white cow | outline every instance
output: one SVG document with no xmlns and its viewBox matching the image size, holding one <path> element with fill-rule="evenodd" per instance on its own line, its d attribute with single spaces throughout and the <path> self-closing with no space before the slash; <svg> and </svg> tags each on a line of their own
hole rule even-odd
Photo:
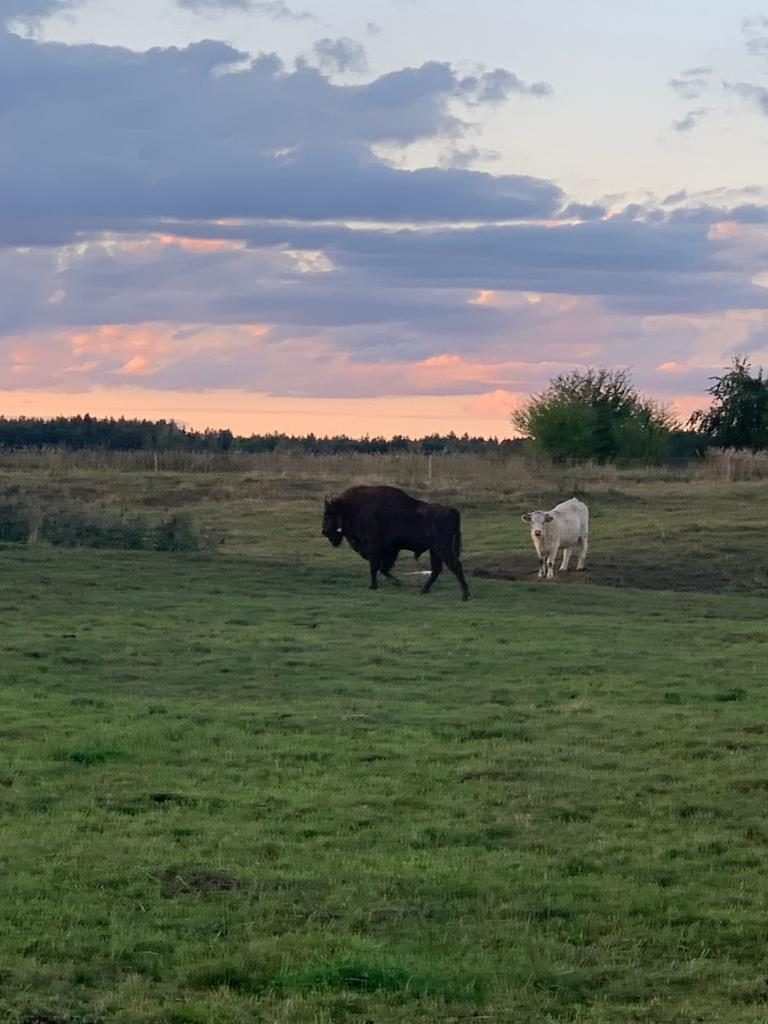
<svg viewBox="0 0 768 1024">
<path fill-rule="evenodd" d="M 540 561 L 539 578 L 553 579 L 555 574 L 555 561 L 559 550 L 564 551 L 560 571 L 566 571 L 574 548 L 579 548 L 579 556 L 576 569 L 581 571 L 584 567 L 588 549 L 589 515 L 587 506 L 575 497 L 557 505 L 549 511 L 535 511 L 522 515 L 522 520 L 530 524 L 532 541 Z"/>
</svg>

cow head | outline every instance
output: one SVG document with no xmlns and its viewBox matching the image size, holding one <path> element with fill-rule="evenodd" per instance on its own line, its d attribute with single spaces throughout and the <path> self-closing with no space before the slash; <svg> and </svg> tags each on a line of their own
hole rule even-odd
<svg viewBox="0 0 768 1024">
<path fill-rule="evenodd" d="M 325 498 L 322 528 L 322 533 L 330 542 L 334 547 L 338 547 L 341 543 L 343 539 L 343 527 L 341 517 L 341 511 L 337 500 Z"/>
<path fill-rule="evenodd" d="M 521 519 L 530 525 L 532 539 L 541 538 L 544 530 L 544 525 L 553 521 L 553 516 L 548 513 L 541 511 L 534 511 L 522 515 Z"/>
</svg>

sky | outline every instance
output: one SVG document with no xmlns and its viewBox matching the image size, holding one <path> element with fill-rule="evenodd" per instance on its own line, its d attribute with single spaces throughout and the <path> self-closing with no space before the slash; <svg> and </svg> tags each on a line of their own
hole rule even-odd
<svg viewBox="0 0 768 1024">
<path fill-rule="evenodd" d="M 7 415 L 96 414 L 174 418 L 193 427 L 228 427 L 240 433 L 271 431 L 422 436 L 433 431 L 510 436 L 510 411 L 560 373 L 596 365 L 629 368 L 639 388 L 686 415 L 707 402 L 706 387 L 738 353 L 768 362 L 768 8 L 733 0 L 681 0 L 620 6 L 605 0 L 135 0 L 0 0 L 0 411 Z"/>
</svg>

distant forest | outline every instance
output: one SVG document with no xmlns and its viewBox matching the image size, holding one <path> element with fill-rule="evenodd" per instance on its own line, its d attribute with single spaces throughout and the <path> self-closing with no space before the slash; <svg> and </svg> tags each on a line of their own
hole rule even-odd
<svg viewBox="0 0 768 1024">
<path fill-rule="evenodd" d="M 66 450 L 97 449 L 116 451 L 174 451 L 263 453 L 276 451 L 309 454 L 339 454 L 351 452 L 373 454 L 405 452 L 427 454 L 469 453 L 480 454 L 511 454 L 524 452 L 529 443 L 526 439 L 497 439 L 453 434 L 433 434 L 416 440 L 404 436 L 351 438 L 344 435 L 318 437 L 313 434 L 298 436 L 276 433 L 237 437 L 228 429 L 197 431 L 188 429 L 171 420 L 96 418 L 87 414 L 69 417 L 41 418 L 0 418 L 0 450 L 61 448 Z M 676 431 L 670 438 L 669 458 L 675 460 L 691 458 L 706 445 L 702 435 L 689 431 Z"/>
</svg>

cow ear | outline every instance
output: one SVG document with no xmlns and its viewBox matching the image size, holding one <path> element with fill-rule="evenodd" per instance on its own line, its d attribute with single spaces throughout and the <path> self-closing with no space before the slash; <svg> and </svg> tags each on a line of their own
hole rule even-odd
<svg viewBox="0 0 768 1024">
<path fill-rule="evenodd" d="M 544 520 L 547 524 L 548 523 L 552 522 L 554 517 L 553 516 L 549 514 L 545 514 Z"/>
<path fill-rule="evenodd" d="M 530 523 L 531 521 L 532 514 L 531 513 L 528 513 L 521 515 L 521 519 L 523 522 Z"/>
</svg>

